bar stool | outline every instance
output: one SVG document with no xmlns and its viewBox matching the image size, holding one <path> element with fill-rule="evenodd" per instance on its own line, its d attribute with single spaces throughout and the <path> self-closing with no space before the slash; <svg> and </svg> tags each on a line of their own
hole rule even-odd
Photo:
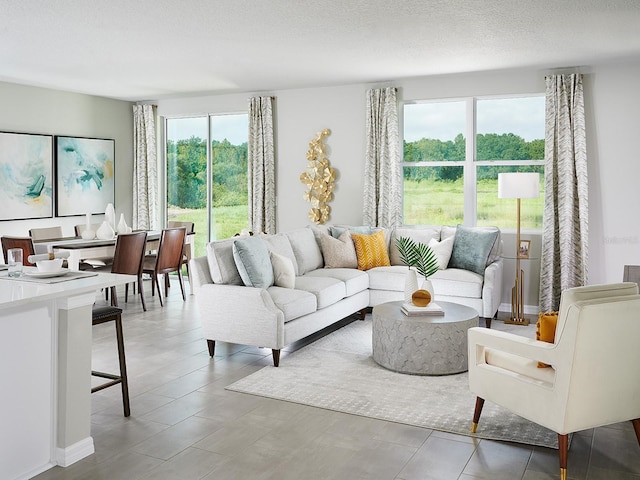
<svg viewBox="0 0 640 480">
<path fill-rule="evenodd" d="M 94 305 L 92 312 L 92 324 L 93 326 L 112 321 L 115 321 L 119 363 L 120 369 L 120 375 L 116 375 L 92 370 L 91 375 L 98 377 L 109 379 L 110 381 L 91 388 L 91 394 L 109 387 L 121 384 L 123 401 L 124 415 L 126 417 L 130 416 L 130 409 L 126 365 L 122 324 L 121 317 L 122 309 L 111 306 L 104 306 L 98 307 Z"/>
</svg>

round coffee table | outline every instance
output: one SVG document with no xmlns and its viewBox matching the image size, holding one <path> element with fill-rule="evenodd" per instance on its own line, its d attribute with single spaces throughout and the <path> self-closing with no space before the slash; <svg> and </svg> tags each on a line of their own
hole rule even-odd
<svg viewBox="0 0 640 480">
<path fill-rule="evenodd" d="M 397 372 L 420 375 L 445 375 L 463 372 L 468 370 L 467 332 L 469 328 L 478 326 L 478 314 L 473 308 L 449 302 L 436 302 L 444 310 L 444 315 L 406 316 L 401 310 L 402 301 L 379 304 L 373 308 L 372 343 L 374 361 L 386 368 Z"/>
</svg>

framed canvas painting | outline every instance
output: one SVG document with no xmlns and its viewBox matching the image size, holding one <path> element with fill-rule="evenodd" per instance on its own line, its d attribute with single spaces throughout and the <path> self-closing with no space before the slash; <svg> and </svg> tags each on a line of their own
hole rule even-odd
<svg viewBox="0 0 640 480">
<path fill-rule="evenodd" d="M 90 213 L 95 214 L 104 213 L 106 206 L 110 203 L 114 203 L 115 182 L 114 178 L 115 170 L 115 141 L 111 139 L 104 139 L 56 136 L 56 216 L 70 216 Z"/>
<path fill-rule="evenodd" d="M 15 220 L 53 217 L 53 190 L 52 186 L 53 158 L 53 137 L 49 135 L 4 132 L 0 132 L 0 206 L 0 220 Z"/>
</svg>

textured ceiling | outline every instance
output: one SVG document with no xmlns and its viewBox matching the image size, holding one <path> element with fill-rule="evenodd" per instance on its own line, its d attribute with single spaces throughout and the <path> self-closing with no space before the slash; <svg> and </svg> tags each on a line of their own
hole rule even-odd
<svg viewBox="0 0 640 480">
<path fill-rule="evenodd" d="M 631 0 L 255 0 L 0 0 L 0 81 L 40 86 L 129 100 L 142 100 L 209 93 L 250 92 L 368 82 L 429 75 L 517 68 L 553 69 L 640 58 L 640 0 Z"/>
</svg>

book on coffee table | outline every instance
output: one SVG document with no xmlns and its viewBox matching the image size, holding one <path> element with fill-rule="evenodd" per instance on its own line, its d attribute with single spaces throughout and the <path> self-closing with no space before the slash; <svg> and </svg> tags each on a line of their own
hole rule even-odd
<svg viewBox="0 0 640 480">
<path fill-rule="evenodd" d="M 444 315 L 444 311 L 437 303 L 431 302 L 425 307 L 419 307 L 414 305 L 410 303 L 403 303 L 401 310 L 405 315 L 410 316 L 440 315 Z"/>
</svg>

